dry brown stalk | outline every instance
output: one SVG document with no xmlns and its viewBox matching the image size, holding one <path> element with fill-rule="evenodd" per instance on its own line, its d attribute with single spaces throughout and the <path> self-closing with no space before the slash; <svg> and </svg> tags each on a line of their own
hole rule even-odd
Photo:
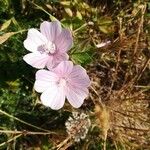
<svg viewBox="0 0 150 150">
<path fill-rule="evenodd" d="M 135 55 L 137 53 L 138 45 L 139 40 L 142 29 L 143 28 L 144 16 L 146 9 L 146 4 L 145 2 L 142 6 L 141 4 L 141 11 L 142 15 L 141 13 L 141 19 L 139 25 L 137 36 L 134 50 L 133 55 Z"/>
</svg>

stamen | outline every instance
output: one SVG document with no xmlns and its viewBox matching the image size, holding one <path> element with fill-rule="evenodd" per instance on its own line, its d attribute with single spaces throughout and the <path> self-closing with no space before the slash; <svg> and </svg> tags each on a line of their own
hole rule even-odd
<svg viewBox="0 0 150 150">
<path fill-rule="evenodd" d="M 41 53 L 54 54 L 56 52 L 56 48 L 55 44 L 49 41 L 50 42 L 48 42 L 45 44 L 41 45 L 38 47 L 38 51 Z"/>
<path fill-rule="evenodd" d="M 45 52 L 48 53 L 52 54 L 55 53 L 56 49 L 56 47 L 54 43 L 50 42 L 49 41 L 46 45 L 45 43 L 44 49 L 45 47 Z"/>
</svg>

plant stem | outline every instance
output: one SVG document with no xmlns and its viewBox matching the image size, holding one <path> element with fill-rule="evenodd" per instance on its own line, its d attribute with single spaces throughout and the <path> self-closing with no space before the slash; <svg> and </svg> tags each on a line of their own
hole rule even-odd
<svg viewBox="0 0 150 150">
<path fill-rule="evenodd" d="M 9 114 L 2 110 L 0 110 L 0 114 L 1 113 L 6 116 L 8 116 L 8 117 L 18 121 L 24 124 L 37 129 L 43 131 L 53 134 L 57 134 L 54 132 L 52 132 L 50 131 L 39 127 L 31 124 L 20 119 Z"/>
<path fill-rule="evenodd" d="M 15 140 L 21 136 L 22 136 L 22 134 L 18 134 L 20 135 L 17 135 L 14 137 L 5 142 L 1 143 L 0 146 L 1 147 Z"/>
<path fill-rule="evenodd" d="M 13 134 L 20 134 L 25 135 L 23 134 L 28 135 L 48 135 L 52 133 L 46 132 L 35 132 L 29 131 L 23 130 L 25 131 L 20 131 L 6 130 L 0 130 L 0 133 L 4 133 Z"/>
</svg>

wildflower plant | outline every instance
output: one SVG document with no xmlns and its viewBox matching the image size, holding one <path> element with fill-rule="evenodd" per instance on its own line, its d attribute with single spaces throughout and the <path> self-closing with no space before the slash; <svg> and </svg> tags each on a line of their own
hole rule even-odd
<svg viewBox="0 0 150 150">
<path fill-rule="evenodd" d="M 44 21 L 40 27 L 40 32 L 36 29 L 29 29 L 28 33 L 27 38 L 24 42 L 25 48 L 31 52 L 23 57 L 24 61 L 30 65 L 34 67 L 42 70 L 37 71 L 36 76 L 36 80 L 34 86 L 34 88 L 37 92 L 42 93 L 40 98 L 42 103 L 46 106 L 50 107 L 52 109 L 57 110 L 63 107 L 65 102 L 65 98 L 67 98 L 69 102 L 73 107 L 78 108 L 83 104 L 84 100 L 88 95 L 89 91 L 87 90 L 90 85 L 90 80 L 87 74 L 85 69 L 79 65 L 74 66 L 72 62 L 68 61 L 69 57 L 67 51 L 72 47 L 73 39 L 71 33 L 68 29 L 62 29 L 60 21 L 54 21 L 50 22 Z"/>
<path fill-rule="evenodd" d="M 1 46 L 0 51 L 0 120 L 1 127 L 0 132 L 0 149 L 59 149 L 63 150 L 70 149 L 106 149 L 110 150 L 115 149 L 150 149 L 150 131 L 149 107 L 150 91 L 150 55 L 149 51 L 150 47 L 150 29 L 148 25 L 150 17 L 150 5 L 148 1 L 92 1 L 88 0 L 56 1 L 19 1 L 17 2 L 9 0 L 3 0 L 0 6 L 0 42 Z M 78 108 L 82 105 L 89 93 L 89 96 L 84 106 L 77 112 L 70 113 L 74 110 L 72 107 Z M 35 91 L 39 93 L 40 99 L 43 105 L 35 103 L 37 95 Z M 66 107 L 60 111 L 54 111 L 50 109 L 58 110 L 64 107 L 66 101 L 70 107 Z M 56 21 L 49 22 L 47 21 L 41 22 L 41 20 L 49 18 Z M 88 65 L 88 75 L 85 69 L 79 65 Z M 90 121 L 88 116 L 89 114 L 93 125 L 89 132 Z M 83 115 L 82 111 L 86 111 L 87 117 Z M 26 38 L 25 36 L 27 29 L 29 29 Z M 23 47 L 23 43 L 26 50 L 26 55 Z M 56 19 L 57 18 L 61 19 L 61 23 Z M 33 84 L 36 91 L 32 90 Z M 72 32 L 64 27 L 68 27 Z M 90 85 L 90 95 L 88 90 Z M 41 25 L 37 26 L 40 21 Z M 32 28 L 33 26 L 38 29 Z M 91 83 L 88 76 L 89 74 Z"/>
</svg>

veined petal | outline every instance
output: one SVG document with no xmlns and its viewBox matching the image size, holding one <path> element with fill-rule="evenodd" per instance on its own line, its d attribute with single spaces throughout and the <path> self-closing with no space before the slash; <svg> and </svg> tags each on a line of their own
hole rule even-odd
<svg viewBox="0 0 150 150">
<path fill-rule="evenodd" d="M 57 55 L 56 53 L 50 61 L 50 58 L 47 64 L 47 68 L 50 70 L 58 65 L 60 62 L 65 61 L 69 59 L 69 55 L 66 53 L 58 53 Z"/>
<path fill-rule="evenodd" d="M 50 71 L 46 70 L 42 69 L 44 70 L 40 70 L 36 72 L 36 80 L 34 85 L 34 89 L 38 92 L 41 92 L 39 93 L 46 91 L 46 90 L 51 88 L 51 87 L 55 86 L 58 80 L 59 80 L 58 76 L 54 73 Z"/>
<path fill-rule="evenodd" d="M 69 102 L 73 107 L 78 108 L 83 104 L 84 100 L 88 95 L 88 93 L 89 93 L 87 88 L 81 88 L 73 86 L 68 86 L 66 93 L 66 96 Z"/>
<path fill-rule="evenodd" d="M 59 63 L 57 67 L 52 70 L 57 74 L 62 77 L 67 77 L 71 72 L 73 68 L 73 63 L 70 61 L 63 61 Z"/>
<path fill-rule="evenodd" d="M 29 29 L 28 33 L 27 38 L 24 42 L 24 47 L 28 50 L 32 52 L 36 52 L 38 47 L 43 44 L 47 42 L 47 40 L 45 36 L 43 35 L 37 30 L 33 28 L 34 29 Z"/>
<path fill-rule="evenodd" d="M 41 24 L 40 29 L 41 33 L 46 36 L 47 39 L 52 42 L 58 37 L 61 32 L 62 28 L 61 29 L 61 25 L 59 21 L 47 22 L 49 21 L 45 21 Z"/>
<path fill-rule="evenodd" d="M 49 88 L 53 86 L 55 83 L 53 82 L 48 82 L 45 80 L 36 80 L 34 86 L 34 88 L 37 92 L 41 93 L 45 91 Z"/>
<path fill-rule="evenodd" d="M 41 102 L 46 106 L 50 107 L 52 109 L 57 110 L 63 107 L 65 100 L 65 92 L 63 88 L 63 87 L 56 86 L 52 86 L 52 87 L 43 92 L 41 96 Z"/>
<path fill-rule="evenodd" d="M 59 78 L 58 77 L 55 73 L 47 70 L 42 69 L 44 70 L 40 70 L 36 72 L 36 80 L 38 80 L 48 82 L 57 82 Z"/>
<path fill-rule="evenodd" d="M 68 80 L 71 85 L 73 85 L 81 87 L 89 87 L 90 85 L 90 80 L 88 75 L 87 74 L 85 69 L 79 65 L 77 65 L 73 67 L 72 72 L 69 74 L 68 78 L 70 79 Z"/>
<path fill-rule="evenodd" d="M 68 51 L 71 47 L 73 43 L 73 39 L 70 31 L 66 29 L 62 29 L 62 32 L 61 33 L 54 42 L 55 42 L 56 45 L 58 50 L 62 52 L 64 52 Z"/>
<path fill-rule="evenodd" d="M 54 60 L 57 64 L 63 61 L 67 61 L 69 59 L 69 55 L 66 53 L 59 53 L 54 56 Z"/>
<path fill-rule="evenodd" d="M 46 67 L 50 70 L 52 70 L 56 65 L 54 61 L 52 60 L 54 60 L 54 56 L 50 56 L 47 62 Z"/>
<path fill-rule="evenodd" d="M 30 65 L 38 69 L 40 69 L 44 68 L 47 63 L 47 62 L 49 58 L 49 56 L 45 54 L 35 53 L 30 53 L 26 55 L 23 57 L 23 60 Z"/>
</svg>

